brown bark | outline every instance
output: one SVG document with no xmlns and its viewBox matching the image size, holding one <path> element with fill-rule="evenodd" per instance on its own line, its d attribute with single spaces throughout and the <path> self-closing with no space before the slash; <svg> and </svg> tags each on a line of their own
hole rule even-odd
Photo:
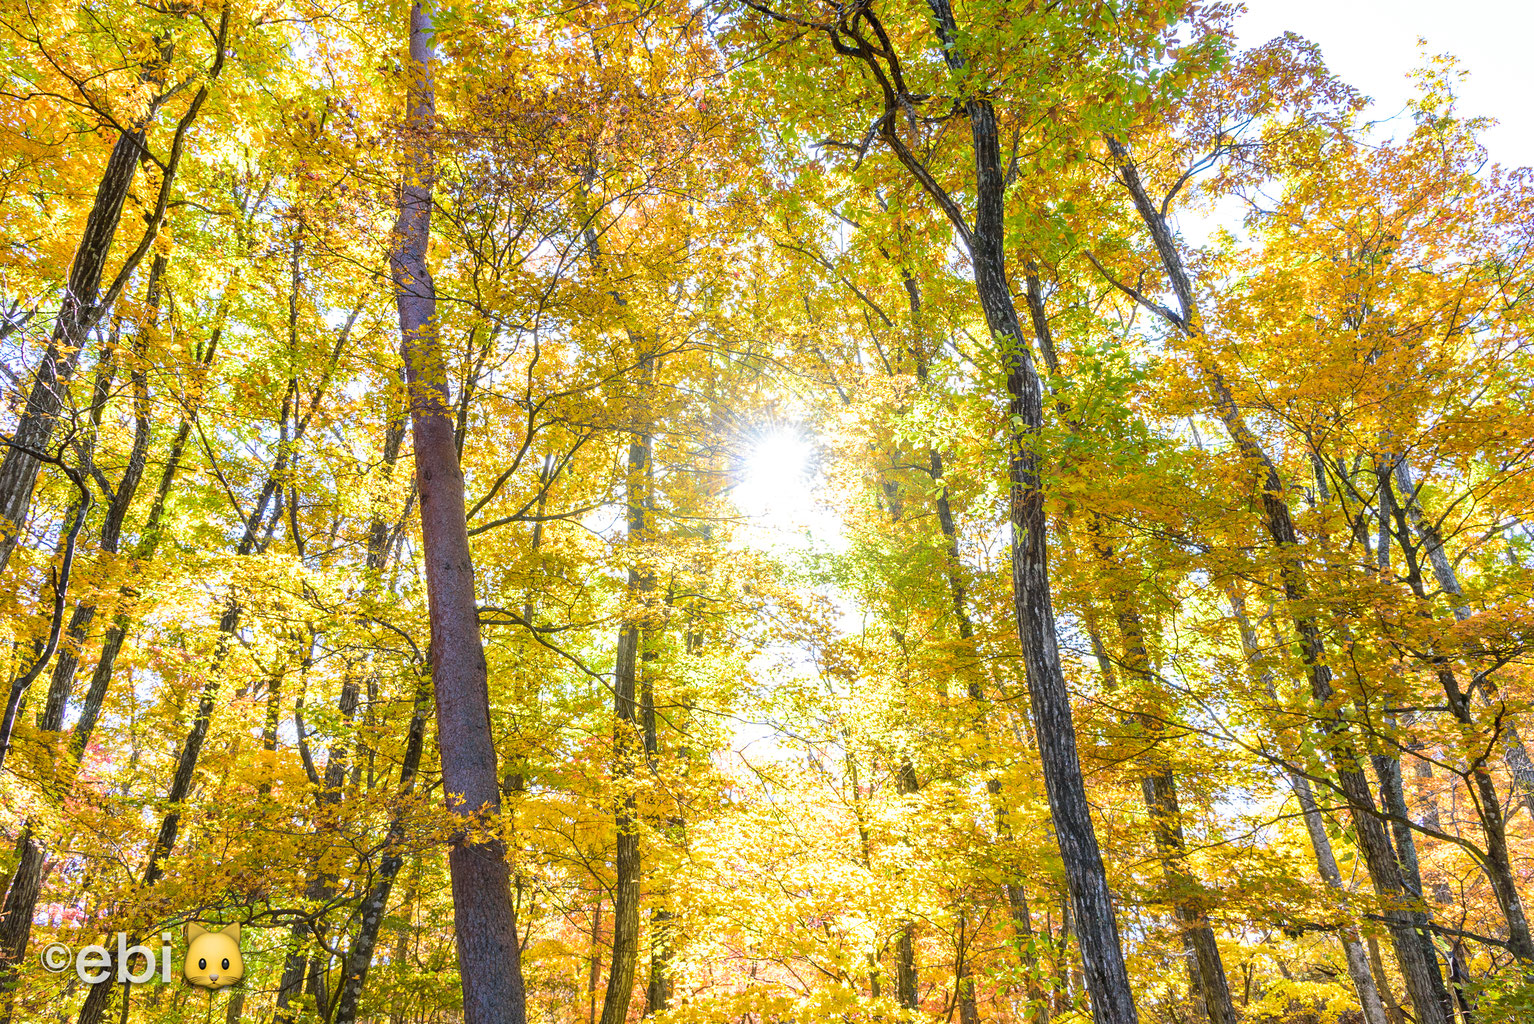
<svg viewBox="0 0 1534 1024">
<path fill-rule="evenodd" d="M 973 938 L 967 929 L 968 917 L 961 913 L 955 955 L 955 983 L 961 1024 L 980 1024 L 980 1017 L 969 950 L 973 943 Z M 910 1005 L 914 1010 L 917 1006 L 914 999 Z"/>
<path fill-rule="evenodd" d="M 651 955 L 650 976 L 646 991 L 646 1002 L 645 1017 L 665 1011 L 670 1007 L 674 990 L 674 984 L 671 974 L 671 966 L 675 940 L 675 929 L 674 914 L 662 907 L 654 907 L 651 912 L 650 941 Z"/>
<path fill-rule="evenodd" d="M 11 681 L 8 698 L 0 724 L 0 770 L 4 766 L 10 747 L 12 732 L 24 698 L 31 685 L 46 668 L 58 648 L 64 629 L 64 615 L 67 605 L 68 585 L 76 556 L 79 537 L 93 502 L 89 488 L 80 472 L 65 466 L 61 459 L 56 463 L 71 479 L 80 495 L 72 510 L 71 524 L 63 540 L 60 560 L 52 579 L 52 603 L 46 640 L 40 644 L 29 667 Z"/>
<path fill-rule="evenodd" d="M 49 443 L 78 352 L 83 349 L 100 313 L 95 307 L 110 251 L 145 144 L 145 132 L 141 127 L 120 134 L 107 161 L 71 269 L 66 291 L 50 342 L 36 371 L 14 438 L 23 447 L 38 451 Z M 26 518 L 40 465 L 37 459 L 19 448 L 8 447 L 0 464 L 0 571 L 4 571 Z"/>
<path fill-rule="evenodd" d="M 455 934 L 466 1024 L 524 1024 L 525 1004 L 516 925 L 505 846 L 492 832 L 501 807 L 496 752 L 491 731 L 487 671 L 476 608 L 473 561 L 467 533 L 463 477 L 457 454 L 445 354 L 437 333 L 435 288 L 426 263 L 433 189 L 435 112 L 431 13 L 417 2 L 410 11 L 406 109 L 407 147 L 391 263 L 409 394 L 431 633 L 431 664 L 443 785 L 449 808 L 464 818 L 464 827 L 451 838 L 448 857 L 454 903 Z M 474 834 L 490 823 L 490 835 Z"/>
</svg>

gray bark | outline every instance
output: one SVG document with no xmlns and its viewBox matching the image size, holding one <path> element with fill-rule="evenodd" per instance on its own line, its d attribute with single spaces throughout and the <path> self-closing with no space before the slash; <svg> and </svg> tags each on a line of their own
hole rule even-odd
<svg viewBox="0 0 1534 1024">
<path fill-rule="evenodd" d="M 963 103 L 971 128 L 975 168 L 976 213 L 973 233 L 957 217 L 955 226 L 968 235 L 977 295 L 991 333 L 1005 352 L 1008 421 L 1014 425 L 1009 442 L 1008 466 L 1013 595 L 1037 744 L 1054 827 L 1074 908 L 1087 988 L 1095 1024 L 1136 1024 L 1137 1018 L 1101 854 L 1085 794 L 1068 691 L 1061 666 L 1049 583 L 1048 535 L 1037 443 L 1043 424 L 1041 388 L 1014 305 L 1006 272 L 1005 190 L 995 112 L 990 101 L 975 94 Z M 956 74 L 967 70 L 949 0 L 930 0 L 946 62 Z M 906 165 L 955 219 L 953 201 L 923 180 L 924 170 Z M 900 153 L 894 112 L 881 123 L 885 140 Z"/>
<path fill-rule="evenodd" d="M 1048 538 L 1037 444 L 1043 425 L 1041 385 L 1023 334 L 1006 275 L 1005 179 L 1001 164 L 996 114 L 990 100 L 976 93 L 962 103 L 970 125 L 975 168 L 975 225 L 972 231 L 961 209 L 899 136 L 902 107 L 910 101 L 884 72 L 896 59 L 875 13 L 860 4 L 826 31 L 836 52 L 866 63 L 882 86 L 885 109 L 874 128 L 908 172 L 942 210 L 972 257 L 977 295 L 990 332 L 1004 353 L 1009 434 L 1008 471 L 1014 605 L 1030 697 L 1034 729 L 1054 828 L 1076 913 L 1087 987 L 1096 1024 L 1135 1024 L 1137 1017 L 1100 850 L 1092 822 L 1078 757 L 1070 700 L 1060 661 L 1048 576 Z M 959 49 L 959 32 L 949 0 L 929 0 L 946 64 L 955 75 L 968 77 L 965 55 Z"/>
</svg>

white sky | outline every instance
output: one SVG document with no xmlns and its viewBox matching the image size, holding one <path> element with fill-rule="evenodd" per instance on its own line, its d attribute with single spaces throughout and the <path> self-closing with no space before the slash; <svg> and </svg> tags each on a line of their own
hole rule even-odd
<svg viewBox="0 0 1534 1024">
<path fill-rule="evenodd" d="M 1426 38 L 1429 53 L 1450 53 L 1471 73 L 1460 90 L 1462 112 L 1493 117 L 1501 123 L 1484 138 L 1492 158 L 1506 165 L 1534 165 L 1534 60 L 1529 51 L 1534 35 L 1534 0 L 1246 0 L 1248 14 L 1237 21 L 1242 45 L 1252 47 L 1289 29 L 1319 44 L 1329 66 L 1342 79 L 1376 100 L 1376 116 L 1389 116 L 1402 110 L 1412 90 L 1407 75 L 1420 61 L 1417 38 Z"/>
</svg>

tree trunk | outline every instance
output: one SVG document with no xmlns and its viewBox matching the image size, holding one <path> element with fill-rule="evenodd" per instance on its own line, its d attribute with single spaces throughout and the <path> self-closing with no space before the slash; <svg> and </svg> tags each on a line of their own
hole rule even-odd
<svg viewBox="0 0 1534 1024">
<path fill-rule="evenodd" d="M 1157 852 L 1170 893 L 1174 913 L 1191 958 L 1189 975 L 1203 1012 L 1213 1024 L 1234 1024 L 1236 1015 L 1223 962 L 1203 902 L 1194 895 L 1198 883 L 1190 874 L 1175 779 L 1159 749 L 1159 739 L 1164 730 L 1160 718 L 1152 711 L 1125 723 L 1138 725 L 1147 736 L 1146 749 L 1136 760 L 1145 762 L 1148 768 L 1141 778 L 1142 797 L 1151 820 Z M 1135 595 L 1126 588 L 1109 585 L 1109 596 L 1123 643 L 1125 669 L 1146 693 L 1157 690 Z M 1118 556 L 1106 537 L 1102 522 L 1093 516 L 1090 524 L 1091 544 L 1097 559 L 1111 572 L 1118 567 Z M 1117 689 L 1108 657 L 1088 612 L 1088 631 L 1108 691 Z"/>
<path fill-rule="evenodd" d="M 226 2 L 221 10 L 213 60 L 174 133 L 169 155 L 162 163 L 159 188 L 143 234 L 102 296 L 101 287 L 107 261 L 138 164 L 147 156 L 147 120 L 169 93 L 156 94 L 144 119 L 119 135 L 107 162 L 73 262 L 53 334 L 36 373 L 13 440 L 33 450 L 42 450 L 49 442 L 76 356 L 93 328 L 134 273 L 160 231 L 187 135 L 209 93 L 209 85 L 219 78 L 227 56 L 230 7 Z M 0 462 L 0 572 L 4 571 L 26 519 L 40 463 L 32 456 L 10 446 Z M 167 45 L 140 80 L 155 87 L 162 85 L 151 77 L 169 64 L 171 53 Z"/>
<path fill-rule="evenodd" d="M 31 926 L 42 887 L 46 851 L 29 826 L 23 830 L 22 857 L 0 913 L 0 987 L 9 992 L 29 942 Z M 61 785 L 72 781 L 94 729 L 128 626 L 128 615 L 118 611 L 107 633 L 77 722 L 69 741 Z M 142 369 L 133 371 L 135 428 L 129 462 L 119 482 L 102 528 L 100 545 L 104 551 L 115 553 L 119 544 L 122 526 L 142 476 L 149 437 L 148 401 Z M 55 669 L 40 727 L 48 731 L 61 729 L 78 662 L 78 646 L 97 610 L 93 603 L 77 604 L 71 625 L 72 634 L 79 622 L 79 637 L 61 654 Z M 152 560 L 157 550 L 165 502 L 173 483 L 189 432 L 191 411 L 183 422 L 170 450 L 141 536 L 130 555 L 136 565 Z M 217 349 L 215 340 L 201 363 L 206 368 Z M 9 1020 L 10 1001 L 3 1018 Z"/>
<path fill-rule="evenodd" d="M 1428 561 L 1440 588 L 1448 598 L 1456 621 L 1463 621 L 1471 616 L 1472 610 L 1465 602 L 1457 574 L 1445 551 L 1436 526 L 1424 515 L 1419 498 L 1419 488 L 1405 459 L 1401 457 L 1394 461 L 1394 476 L 1402 497 L 1395 509 L 1398 515 L 1403 506 L 1428 553 Z M 1515 721 L 1509 716 L 1501 722 L 1504 761 L 1525 809 L 1534 817 L 1534 764 L 1521 738 Z M 1485 704 L 1497 710 L 1502 702 L 1495 683 L 1488 676 L 1478 688 Z"/>
<path fill-rule="evenodd" d="M 641 394 L 633 427 L 635 435 L 629 446 L 626 485 L 628 528 L 631 564 L 628 576 L 629 599 L 640 605 L 636 620 L 625 623 L 620 632 L 614 676 L 614 760 L 618 794 L 615 828 L 613 947 L 600 1020 L 602 1024 L 621 1024 L 626 1019 L 637 970 L 642 869 L 634 788 L 641 752 L 649 753 L 651 723 L 641 723 L 636 698 L 641 659 L 640 642 L 647 634 L 648 605 L 655 582 L 644 562 L 650 556 L 644 548 L 648 540 L 652 457 L 648 415 L 642 409 L 647 398 Z M 649 390 L 651 358 L 639 352 L 641 392 Z M 641 347 L 644 342 L 631 331 L 631 337 Z"/>
<path fill-rule="evenodd" d="M 1486 840 L 1486 857 L 1478 858 L 1491 886 L 1508 927 L 1508 950 L 1525 963 L 1534 962 L 1534 941 L 1513 872 L 1500 796 L 1483 761 L 1476 760 L 1466 775 L 1472 786 L 1472 802 Z M 1375 759 L 1381 790 L 1391 812 L 1404 875 L 1420 899 L 1423 894 L 1408 811 L 1402 790 L 1399 760 L 1382 756 Z M 1447 656 L 1430 650 L 1427 654 L 1446 697 L 1448 709 L 1467 737 L 1487 732 L 1476 722 L 1469 694 L 1462 690 Z M 1441 584 L 1454 602 L 1456 619 L 1462 621 L 1470 615 L 1457 593 L 1458 582 L 1433 529 L 1418 513 L 1417 526 Z M 1423 618 L 1432 618 L 1419 562 L 1409 543 L 1406 510 L 1395 508 L 1400 541 L 1407 560 L 1405 579 L 1420 605 Z M 1408 508 L 1417 508 L 1415 491 L 1407 491 L 1401 503 Z M 1403 486 L 1412 482 L 1403 462 L 1398 463 Z M 1382 480 L 1381 495 L 1390 495 L 1389 478 Z M 1504 753 L 1511 757 L 1515 749 L 1504 745 Z"/>
<path fill-rule="evenodd" d="M 1368 952 L 1374 975 L 1378 979 L 1379 989 L 1390 1024 L 1404 1024 L 1408 1018 L 1404 1009 L 1394 995 L 1389 984 L 1389 979 L 1382 957 L 1378 942 L 1371 934 L 1367 939 Z"/>
<path fill-rule="evenodd" d="M 1096 1024 L 1136 1024 L 1137 1018 L 1101 854 L 1091 817 L 1078 757 L 1070 700 L 1060 661 L 1049 583 L 1047 522 L 1036 446 L 1043 426 L 1041 385 L 1027 348 L 1005 273 L 1004 183 L 995 113 L 990 101 L 977 95 L 966 99 L 976 170 L 976 214 L 971 246 L 976 292 L 990 331 L 1006 356 L 1009 433 L 1008 469 L 1013 595 L 1037 744 L 1054 827 L 1074 907 L 1091 1008 Z M 965 59 L 958 48 L 958 29 L 948 0 L 930 0 L 948 66 L 957 74 L 965 71 Z M 887 140 L 896 130 L 892 117 L 882 123 Z"/>
<path fill-rule="evenodd" d="M 408 385 L 430 618 L 432 674 L 443 784 L 449 808 L 464 818 L 464 827 L 451 838 L 448 857 L 454 903 L 455 934 L 466 1024 L 524 1024 L 525 1006 L 515 916 L 504 844 L 499 838 L 479 838 L 471 833 L 500 816 L 497 758 L 491 731 L 487 672 L 478 621 L 472 555 L 468 540 L 463 478 L 457 455 L 445 353 L 437 333 L 435 288 L 427 264 L 435 159 L 433 140 L 435 117 L 431 13 L 419 2 L 412 5 L 410 16 L 405 168 L 391 266 L 402 335 L 402 352 Z"/>
<path fill-rule="evenodd" d="M 980 1020 L 969 948 L 973 945 L 973 940 L 967 929 L 968 917 L 961 912 L 955 956 L 955 983 L 961 1024 L 980 1024 Z M 918 1009 L 915 999 L 908 1005 L 913 1009 Z"/>
<path fill-rule="evenodd" d="M 359 907 L 360 922 L 357 933 L 348 949 L 343 966 L 340 990 L 337 995 L 332 1024 L 355 1024 L 358 1008 L 395 878 L 404 860 L 400 847 L 407 835 L 403 809 L 391 819 L 377 880 Z M 407 736 L 407 744 L 401 767 L 399 790 L 402 800 L 413 792 L 422 752 L 429 706 L 428 691 L 424 682 L 418 689 Z"/>
<path fill-rule="evenodd" d="M 665 1011 L 670 1007 L 674 986 L 671 974 L 671 964 L 675 943 L 674 932 L 675 926 L 672 913 L 663 907 L 653 907 L 651 914 L 650 941 L 651 954 L 650 975 L 647 987 L 645 1017 Z"/>
<path fill-rule="evenodd" d="M 1312 694 L 1318 708 L 1325 708 L 1333 696 L 1331 671 L 1324 661 L 1324 647 L 1319 627 L 1302 609 L 1308 597 L 1291 516 L 1283 497 L 1286 492 L 1278 470 L 1247 423 L 1222 372 L 1201 347 L 1202 330 L 1191 283 L 1165 217 L 1148 195 L 1124 143 L 1110 135 L 1106 140 L 1124 185 L 1153 241 L 1179 307 L 1178 313 L 1161 307 L 1156 310 L 1191 341 L 1213 406 L 1234 444 L 1253 469 L 1265 531 L 1284 559 L 1281 576 Z M 1349 805 L 1363 852 L 1420 1024 L 1450 1024 L 1452 1016 L 1448 993 L 1427 937 L 1429 921 L 1423 910 L 1411 909 L 1389 839 L 1374 802 L 1348 723 L 1338 713 L 1317 711 L 1317 718 L 1343 793 Z"/>
<path fill-rule="evenodd" d="M 95 307 L 109 255 L 127 197 L 144 150 L 146 132 L 140 127 L 120 134 L 107 161 L 75 256 L 54 331 L 37 370 L 13 438 L 18 444 L 34 450 L 44 450 L 51 438 L 65 386 L 74 369 L 75 361 L 100 313 Z M 25 522 L 40 465 L 36 459 L 15 447 L 8 447 L 0 464 L 0 572 L 4 571 Z"/>
<path fill-rule="evenodd" d="M 1319 874 L 1327 886 L 1338 892 L 1346 891 L 1322 817 L 1309 782 L 1303 775 L 1291 772 L 1287 776 L 1302 810 L 1302 817 L 1314 854 Z M 1338 928 L 1338 937 L 1343 947 L 1349 975 L 1358 997 L 1365 1024 L 1400 1024 L 1387 1019 L 1384 1006 L 1356 927 L 1350 922 Z M 1258 666 L 1260 644 L 1246 612 L 1243 597 L 1233 589 L 1228 594 L 1233 614 L 1240 630 L 1243 648 L 1249 668 L 1271 695 L 1274 691 L 1271 673 Z"/>
</svg>

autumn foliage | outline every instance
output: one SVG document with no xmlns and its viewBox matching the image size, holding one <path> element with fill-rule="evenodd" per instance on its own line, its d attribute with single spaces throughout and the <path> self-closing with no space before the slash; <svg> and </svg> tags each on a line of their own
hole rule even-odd
<svg viewBox="0 0 1534 1024">
<path fill-rule="evenodd" d="M 0 0 L 0 664 L 10 682 L 0 737 L 0 1015 L 9 1020 L 698 1024 L 846 1021 L 1493 1024 L 1534 1019 L 1534 760 L 1534 176 L 1493 162 L 1454 97 L 1460 66 L 1424 53 L 1411 109 L 1383 124 L 1297 35 L 1238 49 L 1232 5 L 1198 0 L 746 0 L 379 4 Z M 233 988 L 92 984 L 41 967 L 43 946 L 153 937 L 193 921 L 240 925 L 245 980 Z"/>
</svg>

